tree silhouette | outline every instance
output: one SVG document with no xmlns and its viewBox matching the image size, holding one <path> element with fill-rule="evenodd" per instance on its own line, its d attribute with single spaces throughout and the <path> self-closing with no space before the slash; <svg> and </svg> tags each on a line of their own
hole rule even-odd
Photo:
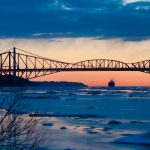
<svg viewBox="0 0 150 150">
<path fill-rule="evenodd" d="M 28 106 L 29 108 L 29 105 L 24 103 L 23 98 L 24 100 L 24 90 L 22 89 L 18 89 L 20 90 L 12 91 L 11 91 L 7 97 L 1 98 L 0 103 L 0 149 L 17 149 L 34 148 L 38 146 L 42 143 L 43 143 L 44 138 L 43 137 L 39 131 L 39 120 L 35 118 L 29 117 L 30 116 L 26 113 L 25 115 L 25 111 Z"/>
</svg>

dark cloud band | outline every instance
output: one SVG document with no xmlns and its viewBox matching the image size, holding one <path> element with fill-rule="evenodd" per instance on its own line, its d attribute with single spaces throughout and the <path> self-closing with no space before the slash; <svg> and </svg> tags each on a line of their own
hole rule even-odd
<svg viewBox="0 0 150 150">
<path fill-rule="evenodd" d="M 145 39 L 150 38 L 150 2 L 140 2 L 130 3 L 125 5 L 121 0 L 102 0 L 104 1 L 96 0 L 79 0 L 81 1 L 73 0 L 29 0 L 31 1 L 25 0 L 0 0 L 0 36 L 5 38 L 9 37 L 32 38 L 42 38 L 81 37 L 106 38 L 122 38 L 128 40 L 141 40 Z"/>
</svg>

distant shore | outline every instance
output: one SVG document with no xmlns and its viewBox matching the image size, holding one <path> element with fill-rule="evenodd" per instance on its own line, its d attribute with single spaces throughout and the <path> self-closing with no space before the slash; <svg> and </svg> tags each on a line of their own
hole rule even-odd
<svg viewBox="0 0 150 150">
<path fill-rule="evenodd" d="M 79 87 L 81 88 L 86 87 L 88 86 L 84 84 L 79 82 L 74 82 L 58 81 L 59 82 L 51 81 L 32 81 L 19 77 L 15 77 L 15 78 L 11 75 L 0 75 L 0 85 L 1 87 L 5 86 L 3 87 L 8 86 L 25 86 L 23 85 L 32 86 L 42 86 L 57 87 Z"/>
</svg>

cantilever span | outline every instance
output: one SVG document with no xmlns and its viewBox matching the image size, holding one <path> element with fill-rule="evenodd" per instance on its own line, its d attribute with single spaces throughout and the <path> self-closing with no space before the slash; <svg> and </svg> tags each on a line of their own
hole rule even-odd
<svg viewBox="0 0 150 150">
<path fill-rule="evenodd" d="M 99 59 L 87 60 L 74 63 L 69 63 L 55 60 L 39 56 L 18 48 L 13 48 L 0 54 L 0 75 L 11 75 L 21 77 L 28 79 L 36 78 L 42 76 L 59 72 L 72 71 L 138 71 L 148 73 L 150 74 L 150 60 L 140 61 L 142 62 L 130 63 L 126 63 L 119 61 L 115 60 L 103 59 Z"/>
</svg>

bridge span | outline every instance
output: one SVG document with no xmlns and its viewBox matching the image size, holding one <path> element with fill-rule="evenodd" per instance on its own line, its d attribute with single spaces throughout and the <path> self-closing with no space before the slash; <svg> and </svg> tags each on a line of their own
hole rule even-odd
<svg viewBox="0 0 150 150">
<path fill-rule="evenodd" d="M 127 63 L 115 60 L 103 59 L 99 59 L 87 60 L 74 63 L 69 63 L 55 60 L 40 56 L 31 53 L 21 49 L 15 47 L 11 49 L 4 52 L 0 54 L 0 75 L 11 75 L 24 78 L 26 79 L 30 79 L 39 77 L 51 74 L 60 72 L 77 71 L 138 71 L 150 74 L 150 60 L 148 60 L 132 63 Z"/>
</svg>

